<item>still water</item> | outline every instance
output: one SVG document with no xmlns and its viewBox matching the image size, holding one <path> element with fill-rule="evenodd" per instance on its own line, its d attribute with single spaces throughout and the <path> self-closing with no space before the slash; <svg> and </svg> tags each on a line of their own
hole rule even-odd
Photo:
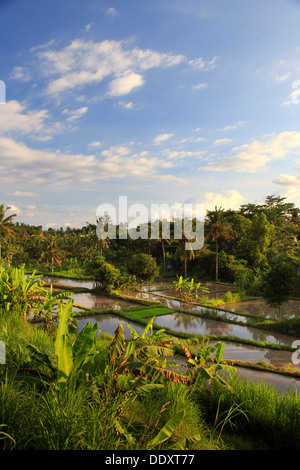
<svg viewBox="0 0 300 470">
<path fill-rule="evenodd" d="M 167 327 L 174 331 L 176 331 L 190 334 L 205 335 L 232 336 L 249 340 L 260 341 L 277 344 L 278 345 L 286 345 L 290 346 L 295 339 L 283 334 L 272 333 L 249 326 L 237 325 L 221 321 L 201 318 L 201 317 L 183 313 L 174 313 L 155 318 L 155 323 L 163 328 Z"/>
<path fill-rule="evenodd" d="M 124 330 L 124 335 L 127 340 L 131 336 L 131 332 L 127 325 L 131 327 L 140 335 L 144 332 L 144 327 L 136 323 L 129 321 L 125 320 L 122 318 L 108 314 L 102 314 L 100 315 L 94 315 L 78 318 L 77 327 L 79 333 L 83 329 L 85 325 L 89 322 L 93 324 L 98 323 L 97 337 L 99 336 L 104 332 L 112 335 L 113 336 L 120 323 Z"/>
</svg>

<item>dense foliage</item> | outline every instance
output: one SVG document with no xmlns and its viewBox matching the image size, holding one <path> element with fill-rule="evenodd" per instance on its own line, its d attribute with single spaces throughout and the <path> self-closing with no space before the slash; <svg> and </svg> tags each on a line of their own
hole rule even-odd
<svg viewBox="0 0 300 470">
<path fill-rule="evenodd" d="M 284 198 L 268 196 L 263 204 L 243 204 L 238 210 L 226 210 L 216 207 L 214 211 L 208 211 L 205 219 L 204 230 L 205 238 L 203 247 L 198 251 L 184 250 L 184 244 L 173 236 L 173 226 L 171 221 L 170 228 L 170 239 L 164 240 L 161 236 L 157 239 L 144 239 L 140 238 L 133 240 L 129 236 L 125 239 L 99 240 L 96 231 L 96 225 L 88 224 L 81 228 L 51 229 L 45 230 L 40 226 L 30 226 L 19 222 L 12 216 L 8 216 L 3 206 L 0 212 L 0 238 L 1 256 L 9 265 L 18 266 L 24 263 L 28 267 L 54 272 L 58 270 L 73 277 L 92 276 L 99 285 L 105 285 L 116 287 L 136 281 L 148 282 L 158 275 L 181 275 L 201 280 L 212 280 L 216 279 L 227 282 L 235 282 L 250 295 L 262 295 L 264 279 L 274 266 L 283 262 L 290 272 L 292 295 L 299 295 L 300 291 L 300 210 L 292 203 L 287 203 Z"/>
</svg>

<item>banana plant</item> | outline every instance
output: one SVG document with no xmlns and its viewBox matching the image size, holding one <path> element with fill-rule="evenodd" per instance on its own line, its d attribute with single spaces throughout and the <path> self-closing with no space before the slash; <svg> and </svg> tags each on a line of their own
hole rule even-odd
<svg viewBox="0 0 300 470">
<path fill-rule="evenodd" d="M 217 375 L 218 370 L 236 370 L 223 362 L 224 343 L 220 342 L 212 346 L 200 348 L 197 355 L 193 358 L 187 353 L 187 361 L 191 371 L 186 375 L 172 371 L 165 358 L 174 356 L 176 340 L 166 335 L 163 330 L 153 331 L 154 316 L 148 323 L 141 336 L 127 324 L 132 334 L 131 338 L 126 341 L 121 323 L 116 330 L 114 338 L 107 353 L 98 351 L 96 340 L 97 322 L 93 326 L 89 321 L 72 344 L 68 326 L 72 313 L 73 300 L 69 299 L 65 305 L 61 300 L 59 306 L 59 321 L 55 343 L 56 366 L 47 359 L 35 348 L 31 347 L 31 351 L 55 373 L 54 379 L 63 387 L 72 380 L 79 382 L 83 380 L 97 380 L 98 386 L 105 389 L 108 385 L 111 389 L 130 393 L 135 392 L 145 393 L 164 386 L 166 381 L 170 381 L 183 384 L 187 386 L 194 385 L 201 379 L 207 380 L 214 379 L 227 386 L 226 381 Z M 216 352 L 215 359 L 210 358 Z"/>
<path fill-rule="evenodd" d="M 178 281 L 174 281 L 173 283 L 176 291 L 179 291 L 180 298 L 184 298 L 184 294 L 188 281 L 189 280 L 182 277 L 184 276 L 177 276 Z"/>
<path fill-rule="evenodd" d="M 151 391 L 155 388 L 162 388 L 165 381 L 168 380 L 184 383 L 188 380 L 183 376 L 167 369 L 165 360 L 160 359 L 163 357 L 174 356 L 174 346 L 175 340 L 165 334 L 163 329 L 153 332 L 153 325 L 155 318 L 154 316 L 146 326 L 141 336 L 130 326 L 126 325 L 130 330 L 132 334 L 131 338 L 126 342 L 125 339 L 122 325 L 120 324 L 115 333 L 115 337 L 110 347 L 105 374 L 106 377 L 113 377 L 114 380 L 123 390 L 144 392 Z"/>
<path fill-rule="evenodd" d="M 89 321 L 85 327 L 72 343 L 68 325 L 73 321 L 72 315 L 73 300 L 69 299 L 65 304 L 61 299 L 58 305 L 58 317 L 59 319 L 55 343 L 55 350 L 56 362 L 48 355 L 42 353 L 39 349 L 32 345 L 28 345 L 28 348 L 31 352 L 33 358 L 47 368 L 49 372 L 48 380 L 53 382 L 57 381 L 58 385 L 62 389 L 73 380 L 73 383 L 78 383 L 84 379 L 88 380 L 90 377 L 94 377 L 97 366 L 98 352 L 96 346 L 96 339 L 95 334 L 98 327 L 97 323 L 93 326 Z"/>
<path fill-rule="evenodd" d="M 43 287 L 43 283 L 38 275 L 34 273 L 26 279 L 24 267 L 19 268 L 7 269 L 0 267 L 0 277 L 1 281 L 0 298 L 0 303 L 8 310 L 16 311 L 16 309 L 23 311 L 24 319 L 28 320 L 28 315 L 33 306 L 43 300 L 47 300 L 46 297 L 47 292 Z"/>
<path fill-rule="evenodd" d="M 35 320 L 42 320 L 45 324 L 47 332 L 52 328 L 56 320 L 57 308 L 60 300 L 67 300 L 69 296 L 73 294 L 73 292 L 63 292 L 53 295 L 53 287 L 51 284 L 49 291 L 46 291 L 45 297 L 35 305 L 31 312 L 33 315 Z M 77 321 L 72 315 L 67 323 L 73 328 L 76 328 Z"/>
<path fill-rule="evenodd" d="M 183 276 L 178 277 L 177 275 L 178 281 L 174 281 L 173 283 L 177 292 L 179 290 L 180 298 L 183 299 L 188 302 L 195 302 L 199 298 L 199 294 L 205 294 L 209 293 L 209 289 L 205 288 L 207 287 L 202 286 L 201 282 L 195 283 L 193 277 L 190 281 L 189 278 L 184 279 Z"/>
<path fill-rule="evenodd" d="M 200 380 L 209 381 L 215 381 L 224 386 L 233 393 L 235 393 L 231 386 L 227 383 L 225 379 L 218 374 L 219 371 L 227 371 L 234 372 L 237 370 L 232 366 L 228 365 L 223 359 L 223 355 L 226 343 L 218 342 L 210 346 L 204 345 L 200 347 L 197 353 L 193 358 L 191 356 L 187 361 L 190 372 L 191 380 L 195 387 Z M 215 353 L 215 357 L 211 356 Z"/>
</svg>

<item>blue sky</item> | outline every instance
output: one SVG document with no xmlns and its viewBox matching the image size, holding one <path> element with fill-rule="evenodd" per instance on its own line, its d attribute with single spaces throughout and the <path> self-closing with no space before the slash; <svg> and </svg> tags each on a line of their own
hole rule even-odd
<svg viewBox="0 0 300 470">
<path fill-rule="evenodd" d="M 300 206 L 300 2 L 295 0 L 153 0 L 81 1 L 77 0 L 5 0 L 0 3 L 1 27 L 1 78 L 6 84 L 6 102 L 0 104 L 0 201 L 11 206 L 18 215 L 17 221 L 48 227 L 79 227 L 88 222 L 94 223 L 97 206 L 107 203 L 117 206 L 119 196 L 127 196 L 129 204 L 168 204 L 201 203 L 209 210 L 215 206 L 236 209 L 245 203 L 261 203 L 269 193 L 279 195 Z"/>
</svg>

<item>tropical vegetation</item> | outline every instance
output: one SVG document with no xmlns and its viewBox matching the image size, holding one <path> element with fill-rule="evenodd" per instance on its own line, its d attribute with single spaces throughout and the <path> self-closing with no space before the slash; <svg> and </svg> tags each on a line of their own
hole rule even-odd
<svg viewBox="0 0 300 470">
<path fill-rule="evenodd" d="M 185 337 L 157 327 L 155 317 L 173 311 L 160 305 L 119 311 L 121 318 L 138 320 L 145 330 L 140 334 L 128 324 L 129 336 L 125 336 L 121 322 L 113 336 L 99 331 L 98 324 L 87 323 L 81 332 L 77 330 L 77 314 L 72 299 L 73 290 L 65 286 L 59 291 L 44 282 L 48 276 L 91 280 L 94 284 L 93 292 L 105 296 L 118 296 L 134 289 L 142 291 L 147 284 L 168 279 L 178 298 L 189 305 L 198 304 L 212 306 L 240 301 L 252 296 L 263 297 L 268 305 L 278 308 L 290 298 L 300 298 L 300 209 L 280 197 L 268 196 L 263 204 L 246 204 L 235 210 L 225 210 L 220 207 L 207 213 L 204 223 L 204 244 L 200 250 L 185 250 L 186 237 L 175 239 L 172 222 L 168 241 L 160 233 L 158 239 L 122 238 L 99 240 L 97 233 L 98 222 L 78 228 L 54 229 L 20 223 L 8 207 L 0 206 L 0 350 L 5 344 L 5 360 L 0 361 L 0 448 L 25 450 L 95 450 L 99 449 L 130 450 L 284 449 L 299 449 L 300 406 L 298 393 L 292 391 L 282 395 L 260 383 L 256 385 L 240 380 L 233 365 L 224 359 L 224 343 L 218 339 L 210 343 L 204 338 Z M 256 319 L 253 326 L 295 335 L 300 331 L 299 319 L 294 317 L 279 321 Z M 223 298 L 215 299 L 208 295 L 207 282 L 224 283 Z M 233 292 L 226 290 L 227 282 L 236 288 Z"/>
</svg>

